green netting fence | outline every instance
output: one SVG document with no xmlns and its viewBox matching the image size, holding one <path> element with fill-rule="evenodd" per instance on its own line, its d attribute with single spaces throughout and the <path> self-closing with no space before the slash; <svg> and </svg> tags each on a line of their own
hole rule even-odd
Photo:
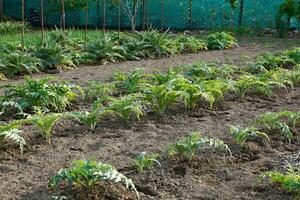
<svg viewBox="0 0 300 200">
<path fill-rule="evenodd" d="M 143 0 L 139 7 L 136 22 L 137 29 L 149 27 L 179 30 L 188 29 L 209 29 L 228 28 L 231 23 L 231 18 L 236 28 L 239 14 L 239 7 L 232 11 L 230 5 L 223 0 Z M 256 26 L 262 28 L 274 28 L 275 24 L 275 17 L 278 5 L 284 0 L 245 0 L 242 25 L 244 27 L 252 27 Z M 119 24 L 119 10 L 118 5 L 114 4 L 109 0 L 90 0 L 89 5 L 89 9 L 88 26 L 101 28 L 104 26 L 107 28 L 118 28 Z M 53 3 L 53 1 L 45 0 L 44 8 L 45 12 L 45 24 L 49 26 L 59 26 L 61 21 L 60 8 L 60 2 Z M 39 26 L 40 18 L 40 0 L 25 0 L 25 12 L 26 20 L 34 25 Z M 66 8 L 66 25 L 70 27 L 74 26 L 84 26 L 85 22 L 85 11 L 82 9 L 70 9 Z M 21 0 L 2 0 L 3 6 L 3 11 L 4 15 L 17 20 L 21 18 Z M 129 18 L 124 12 L 120 13 L 120 25 L 122 29 L 128 29 L 131 25 Z M 105 10 L 103 6 L 105 4 Z"/>
</svg>

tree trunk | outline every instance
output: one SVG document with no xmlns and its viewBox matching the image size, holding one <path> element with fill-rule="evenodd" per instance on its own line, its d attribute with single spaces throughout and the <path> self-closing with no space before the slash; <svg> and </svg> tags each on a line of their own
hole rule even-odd
<svg viewBox="0 0 300 200">
<path fill-rule="evenodd" d="M 142 30 L 145 30 L 145 13 L 146 15 L 145 10 L 145 0 L 142 0 Z"/>
<path fill-rule="evenodd" d="M 86 9 L 85 24 L 85 49 L 87 46 L 87 42 L 88 38 L 87 40 L 88 28 L 88 20 L 89 6 L 89 0 L 86 0 Z"/>
<path fill-rule="evenodd" d="M 96 8 L 97 22 L 97 26 L 98 28 L 102 25 L 100 25 L 101 23 L 100 8 L 100 0 L 97 0 L 96 3 Z"/>
<path fill-rule="evenodd" d="M 242 21 L 244 9 L 244 0 L 240 0 L 240 6 L 239 17 L 238 24 L 241 29 L 242 23 Z"/>
<path fill-rule="evenodd" d="M 2 12 L 4 11 L 3 8 L 3 0 L 0 0 L 0 21 L 3 22 L 4 13 Z"/>
<path fill-rule="evenodd" d="M 25 0 L 21 0 L 21 8 L 22 6 L 21 10 L 22 8 L 21 15 L 22 15 L 21 17 L 22 19 L 21 18 L 22 22 L 22 29 L 21 38 L 21 42 L 22 50 L 24 50 L 24 45 L 25 29 Z"/>
<path fill-rule="evenodd" d="M 189 5 L 188 10 L 188 19 L 189 17 L 188 22 L 190 27 L 192 27 L 192 0 L 189 0 L 189 4 L 188 7 Z"/>
<path fill-rule="evenodd" d="M 233 8 L 231 8 L 230 17 L 230 30 L 232 33 L 233 29 Z"/>
<path fill-rule="evenodd" d="M 66 26 L 65 19 L 65 2 L 64 1 L 66 0 L 61 0 L 61 28 L 64 32 Z"/>
<path fill-rule="evenodd" d="M 164 8 L 165 4 L 164 0 L 162 0 L 161 3 L 162 3 L 161 12 L 161 30 L 164 30 L 164 17 L 165 11 L 164 13 L 165 7 Z"/>
<path fill-rule="evenodd" d="M 121 25 L 121 1 L 119 0 L 118 11 L 118 35 L 120 41 L 120 37 Z"/>
<path fill-rule="evenodd" d="M 136 18 L 134 15 L 131 19 L 131 31 L 134 32 L 135 32 L 136 28 Z"/>
<path fill-rule="evenodd" d="M 42 46 L 44 46 L 44 41 L 45 43 L 44 38 L 44 0 L 40 0 L 41 14 L 40 12 L 41 16 L 41 32 L 42 42 Z"/>
<path fill-rule="evenodd" d="M 106 25 L 106 0 L 103 0 L 103 33 L 105 33 Z"/>
</svg>

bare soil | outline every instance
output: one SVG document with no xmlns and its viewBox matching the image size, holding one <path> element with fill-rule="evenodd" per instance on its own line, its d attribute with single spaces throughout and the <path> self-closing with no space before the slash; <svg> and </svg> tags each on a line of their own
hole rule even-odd
<svg viewBox="0 0 300 200">
<path fill-rule="evenodd" d="M 32 127 L 25 127 L 25 137 L 29 139 L 23 156 L 19 154 L 17 147 L 13 149 L 0 145 L 0 199 L 7 200 L 23 199 L 32 200 L 51 199 L 51 194 L 46 185 L 50 177 L 61 168 L 68 166 L 73 160 L 94 158 L 96 160 L 112 164 L 121 172 L 133 179 L 142 199 L 161 199 L 168 200 L 203 199 L 207 200 L 218 199 L 242 199 L 281 200 L 296 199 L 292 194 L 279 190 L 265 182 L 258 182 L 258 177 L 262 172 L 283 167 L 283 159 L 299 152 L 299 139 L 296 135 L 291 144 L 286 143 L 279 133 L 269 133 L 271 137 L 271 142 L 268 146 L 253 142 L 242 148 L 234 143 L 228 132 L 228 125 L 237 125 L 246 126 L 261 114 L 271 111 L 291 110 L 300 111 L 300 86 L 288 92 L 278 91 L 272 99 L 254 95 L 247 96 L 243 101 L 229 95 L 221 106 L 212 111 L 203 108 L 193 111 L 189 111 L 179 105 L 175 105 L 169 109 L 164 117 L 158 118 L 150 113 L 140 121 L 134 121 L 126 123 L 114 117 L 102 121 L 98 128 L 94 131 L 88 131 L 84 126 L 71 122 L 62 121 L 55 127 L 51 146 L 41 138 Z M 55 75 L 61 80 L 67 80 L 81 84 L 90 80 L 108 80 L 116 69 L 129 72 L 138 67 L 149 71 L 166 69 L 171 65 L 175 65 L 193 63 L 200 59 L 207 61 L 217 61 L 222 64 L 244 65 L 252 60 L 259 53 L 266 51 L 274 51 L 300 45 L 300 39 L 286 39 L 282 40 L 270 38 L 240 38 L 240 47 L 232 50 L 220 51 L 211 51 L 159 59 L 136 62 L 127 62 L 102 66 L 84 67 Z M 223 139 L 230 147 L 233 153 L 232 157 L 226 154 L 215 152 L 204 152 L 191 162 L 174 159 L 161 158 L 163 172 L 158 168 L 154 171 L 148 171 L 140 174 L 132 167 L 134 156 L 143 151 L 165 155 L 166 146 L 186 136 L 193 131 L 199 131 L 205 136 Z M 135 199 L 135 195 L 118 188 L 114 195 L 105 199 Z M 20 81 L 14 80 L 8 83 Z"/>
</svg>

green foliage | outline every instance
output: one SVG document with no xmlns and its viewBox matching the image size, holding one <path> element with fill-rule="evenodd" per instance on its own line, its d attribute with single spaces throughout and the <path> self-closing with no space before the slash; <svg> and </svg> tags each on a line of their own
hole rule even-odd
<svg viewBox="0 0 300 200">
<path fill-rule="evenodd" d="M 54 45 L 41 47 L 36 50 L 34 55 L 41 60 L 42 64 L 40 69 L 44 71 L 47 70 L 51 69 L 68 68 L 74 68 L 76 67 L 78 63 L 76 63 L 75 59 L 73 59 L 71 54 L 70 54 L 59 45 L 55 44 L 52 44 Z"/>
<path fill-rule="evenodd" d="M 133 116 L 139 120 L 140 120 L 140 118 L 143 114 L 142 106 L 141 101 L 138 95 L 133 94 L 131 95 L 127 95 L 120 98 L 111 98 L 109 99 L 110 101 L 108 106 L 107 109 L 116 113 L 124 120 L 129 120 L 131 116 Z"/>
<path fill-rule="evenodd" d="M 256 127 L 252 127 L 252 126 L 244 128 L 236 126 L 230 126 L 230 133 L 233 137 L 236 143 L 240 145 L 244 145 L 248 140 L 255 138 L 260 138 L 268 142 L 270 142 L 270 140 L 267 134 L 263 132 L 258 130 Z"/>
<path fill-rule="evenodd" d="M 0 55 L 0 71 L 7 77 L 11 77 L 17 75 L 31 74 L 39 71 L 39 67 L 41 64 L 40 60 L 32 55 L 31 53 L 25 51 L 13 50 L 14 51 L 6 52 L 1 52 Z"/>
<path fill-rule="evenodd" d="M 285 138 L 286 138 L 290 143 L 293 135 L 293 133 L 291 130 L 290 125 L 295 129 L 297 123 L 299 123 L 300 116 L 300 112 L 284 111 L 283 111 L 276 113 L 268 112 L 259 117 L 256 121 L 256 124 L 265 127 L 270 130 L 280 130 Z"/>
<path fill-rule="evenodd" d="M 297 196 L 300 196 L 300 169 L 290 166 L 288 166 L 286 172 L 274 171 L 269 171 L 262 174 L 260 178 L 263 179 L 268 179 L 270 183 L 275 184 L 284 190 L 289 191 L 287 192 L 292 192 L 297 194 Z"/>
<path fill-rule="evenodd" d="M 205 80 L 219 79 L 230 78 L 238 71 L 238 68 L 233 66 L 224 66 L 220 67 L 216 66 L 213 64 L 208 64 L 203 62 L 199 62 L 195 64 L 191 66 L 191 67 L 186 74 L 190 77 L 192 78 L 196 77 Z"/>
<path fill-rule="evenodd" d="M 160 168 L 161 166 L 161 165 L 159 161 L 157 159 L 161 156 L 158 154 L 148 154 L 145 152 L 141 152 L 135 159 L 135 165 L 138 171 L 140 172 L 144 172 L 144 170 L 150 169 L 154 169 L 154 165 L 157 164 Z"/>
<path fill-rule="evenodd" d="M 284 55 L 274 55 L 270 53 L 266 53 L 259 56 L 254 64 L 250 66 L 250 70 L 252 73 L 265 72 L 269 70 L 275 69 L 278 68 L 284 68 L 289 69 L 293 68 L 296 64 L 296 63 L 293 59 L 288 56 Z"/>
<path fill-rule="evenodd" d="M 161 33 L 160 33 L 156 30 L 151 30 L 147 31 L 138 33 L 137 39 L 141 41 L 143 41 L 148 45 L 147 50 L 151 54 L 148 54 L 151 58 L 172 55 L 180 53 L 178 47 L 177 49 L 176 41 L 170 37 L 170 36 L 167 32 Z"/>
<path fill-rule="evenodd" d="M 205 41 L 199 39 L 193 36 L 181 35 L 179 35 L 176 39 L 177 46 L 179 46 L 179 51 L 182 52 L 190 52 L 195 53 L 201 50 L 207 50 L 207 46 L 205 42 Z"/>
<path fill-rule="evenodd" d="M 1 108 L 5 102 L 15 102 L 20 107 L 22 111 L 32 111 L 34 107 L 48 108 L 52 111 L 65 111 L 68 107 L 75 100 L 78 95 L 78 90 L 81 91 L 80 87 L 62 83 L 64 84 L 53 83 L 49 84 L 47 83 L 54 78 L 49 77 L 41 79 L 32 79 L 29 77 L 25 77 L 25 83 L 23 84 L 10 85 L 6 86 L 6 92 L 3 98 L 1 104 Z"/>
<path fill-rule="evenodd" d="M 21 32 L 23 28 L 23 24 L 19 22 L 11 21 L 7 21 L 5 22 L 1 22 L 0 25 L 0 33 L 1 35 L 10 34 L 21 33 Z M 25 24 L 25 31 L 28 31 L 30 28 L 28 24 Z"/>
<path fill-rule="evenodd" d="M 298 0 L 284 0 L 279 6 L 276 16 L 276 28 L 278 32 L 280 37 L 282 37 L 286 35 L 290 28 L 291 22 L 291 20 L 294 16 L 298 21 L 299 24 L 300 22 L 299 14 L 300 8 L 300 4 Z"/>
<path fill-rule="evenodd" d="M 291 59 L 295 62 L 295 63 L 300 64 L 300 48 L 298 47 L 299 48 L 294 48 L 290 50 L 283 51 L 282 54 L 289 57 Z M 299 7 L 300 9 L 300 6 Z"/>
<path fill-rule="evenodd" d="M 103 101 L 105 100 L 114 93 L 115 89 L 115 83 L 103 83 L 96 81 L 91 81 L 88 86 L 84 88 L 85 99 L 89 101 L 94 101 L 98 99 L 99 101 Z"/>
<path fill-rule="evenodd" d="M 237 46 L 237 42 L 235 38 L 228 33 L 224 32 L 218 32 L 211 34 L 207 36 L 206 40 L 207 44 L 207 48 L 211 50 L 219 49 L 219 50 L 232 48 L 235 46 Z"/>
<path fill-rule="evenodd" d="M 131 189 L 138 195 L 136 188 L 131 179 L 129 179 L 125 176 L 119 172 L 112 166 L 108 164 L 102 163 L 98 163 L 92 160 L 78 160 L 73 162 L 73 166 L 68 168 L 62 169 L 55 175 L 50 179 L 49 184 L 50 187 L 56 190 L 61 189 L 65 189 L 65 185 L 72 189 L 72 194 L 79 190 L 81 192 L 87 190 L 89 196 L 99 192 L 99 188 L 101 191 L 101 187 L 108 187 L 110 186 L 103 183 L 107 183 L 114 184 L 121 183 L 126 186 L 126 189 Z"/>
<path fill-rule="evenodd" d="M 53 127 L 63 116 L 62 114 L 56 113 L 48 113 L 47 114 L 48 110 L 42 110 L 41 108 L 35 107 L 34 110 L 35 114 L 33 115 L 28 115 L 26 119 L 26 122 L 34 125 L 35 126 L 39 129 L 40 133 L 49 143 L 50 145 L 51 141 L 52 131 Z"/>
<path fill-rule="evenodd" d="M 23 150 L 26 143 L 25 139 L 20 135 L 22 132 L 22 131 L 18 129 L 19 125 L 19 122 L 16 121 L 9 124 L 0 125 L 0 142 L 7 141 L 11 141 L 16 144 L 19 145 L 21 152 L 21 154 L 23 154 Z"/>
<path fill-rule="evenodd" d="M 183 68 L 181 67 L 172 67 L 168 68 L 167 72 L 159 73 L 155 73 L 148 75 L 150 76 L 150 80 L 151 84 L 153 82 L 159 85 L 168 83 L 170 81 L 181 76 L 180 74 L 183 70 Z"/>
<path fill-rule="evenodd" d="M 212 106 L 215 100 L 214 96 L 210 93 L 205 92 L 203 88 L 199 85 L 198 84 L 194 84 L 190 81 L 183 77 L 179 77 L 172 80 L 168 83 L 173 87 L 173 90 L 180 92 L 185 104 L 188 109 L 194 109 L 198 106 L 198 102 L 201 100 L 208 102 Z"/>
<path fill-rule="evenodd" d="M 155 112 L 159 115 L 163 115 L 164 114 L 167 107 L 176 102 L 177 102 L 178 98 L 184 93 L 177 91 L 172 90 L 172 86 L 165 84 L 159 85 L 159 86 L 147 84 L 143 93 L 145 95 L 145 99 L 150 105 L 154 112 Z"/>
<path fill-rule="evenodd" d="M 129 94 L 139 92 L 141 88 L 141 83 L 144 82 L 143 77 L 145 76 L 143 72 L 143 71 L 138 68 L 131 73 L 132 74 L 127 75 L 123 73 L 119 72 L 115 77 L 116 82 L 116 86 L 119 91 L 121 91 L 121 93 L 125 93 Z"/>
<path fill-rule="evenodd" d="M 187 159 L 192 160 L 197 152 L 202 150 L 206 147 L 217 149 L 225 150 L 231 154 L 231 152 L 228 146 L 221 140 L 215 140 L 211 138 L 210 139 L 206 138 L 203 138 L 200 133 L 191 133 L 188 137 L 174 144 L 169 145 L 168 150 L 168 155 L 171 156 L 179 156 Z"/>
<path fill-rule="evenodd" d="M 98 105 L 94 105 L 91 111 L 87 111 L 73 112 L 69 114 L 70 117 L 75 119 L 84 124 L 91 130 L 93 130 L 96 128 L 97 124 L 101 118 L 105 116 L 112 111 L 109 110 L 104 108 L 99 107 Z"/>
<path fill-rule="evenodd" d="M 239 96 L 243 98 L 247 92 L 251 91 L 255 92 L 269 96 L 272 96 L 274 88 L 279 87 L 285 87 L 285 85 L 282 85 L 282 84 L 275 81 L 269 81 L 254 75 L 241 75 L 234 83 L 234 87 Z"/>
</svg>

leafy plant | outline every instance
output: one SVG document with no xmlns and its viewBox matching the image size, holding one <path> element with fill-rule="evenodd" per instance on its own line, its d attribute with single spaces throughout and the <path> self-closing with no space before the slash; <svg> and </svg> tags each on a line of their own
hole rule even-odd
<svg viewBox="0 0 300 200">
<path fill-rule="evenodd" d="M 50 188 L 57 190 L 61 189 L 65 190 L 65 185 L 72 189 L 72 194 L 76 194 L 75 190 L 82 192 L 87 191 L 86 195 L 91 196 L 96 196 L 100 195 L 99 190 L 104 187 L 110 187 L 104 183 L 116 184 L 117 183 L 121 183 L 125 185 L 126 189 L 130 189 L 134 191 L 139 198 L 136 188 L 131 179 L 129 179 L 125 176 L 119 172 L 112 166 L 108 164 L 102 163 L 98 163 L 92 160 L 78 160 L 73 162 L 73 166 L 68 168 L 62 169 L 55 175 L 50 179 L 49 184 Z"/>
<path fill-rule="evenodd" d="M 289 125 L 292 125 L 294 129 L 300 118 L 300 112 L 284 111 L 283 111 L 276 113 L 268 112 L 259 117 L 256 121 L 256 124 L 265 127 L 270 130 L 276 130 L 276 129 L 280 130 L 285 138 L 286 138 L 290 143 L 292 138 L 293 134 Z"/>
<path fill-rule="evenodd" d="M 120 98 L 110 98 L 110 101 L 107 109 L 114 112 L 115 113 L 117 113 L 122 119 L 127 120 L 132 116 L 136 117 L 138 120 L 143 114 L 142 105 L 138 95 L 127 95 Z"/>
<path fill-rule="evenodd" d="M 244 145 L 247 141 L 253 138 L 260 138 L 268 142 L 270 142 L 270 140 L 267 134 L 263 132 L 258 130 L 257 128 L 252 126 L 244 128 L 236 126 L 230 126 L 230 133 L 233 137 L 236 143 L 240 145 Z"/>
<path fill-rule="evenodd" d="M 90 130 L 94 130 L 96 127 L 99 120 L 106 115 L 111 112 L 110 110 L 103 108 L 99 107 L 98 105 L 94 105 L 92 111 L 84 111 L 68 113 L 71 118 L 74 118 L 80 122 L 86 125 Z"/>
<path fill-rule="evenodd" d="M 144 74 L 141 69 L 135 69 L 131 74 L 127 75 L 123 73 L 118 73 L 115 77 L 116 82 L 116 86 L 118 89 L 120 91 L 124 93 L 129 94 L 139 92 L 141 84 L 141 83 L 145 81 L 143 80 Z"/>
<path fill-rule="evenodd" d="M 91 81 L 88 86 L 84 88 L 85 99 L 89 101 L 93 101 L 99 99 L 100 101 L 104 101 L 105 100 L 114 93 L 115 89 L 115 84 L 113 83 L 103 83 L 96 81 Z"/>
<path fill-rule="evenodd" d="M 0 142 L 7 141 L 11 141 L 14 143 L 19 145 L 21 152 L 21 154 L 23 154 L 23 150 L 26 143 L 25 139 L 20 135 L 22 132 L 22 131 L 18 129 L 19 123 L 20 122 L 16 121 L 15 122 L 8 124 L 0 125 Z"/>
<path fill-rule="evenodd" d="M 286 172 L 274 171 L 269 171 L 264 173 L 259 177 L 262 179 L 268 179 L 270 183 L 275 184 L 284 190 L 289 191 L 287 192 L 292 192 L 297 194 L 297 196 L 300 196 L 300 169 L 290 166 L 288 166 Z"/>
<path fill-rule="evenodd" d="M 208 64 L 203 62 L 199 62 L 195 64 L 191 66 L 191 67 L 186 74 L 193 79 L 195 77 L 205 80 L 208 80 L 230 78 L 238 71 L 237 67 L 231 66 L 227 66 L 227 65 L 220 67 L 216 66 L 213 64 Z"/>
<path fill-rule="evenodd" d="M 211 95 L 211 93 L 206 93 L 200 85 L 196 84 L 194 84 L 190 81 L 185 78 L 181 77 L 180 77 L 172 80 L 168 83 L 174 88 L 172 89 L 181 93 L 181 98 L 183 98 L 185 104 L 188 109 L 194 109 L 198 106 L 198 102 L 201 100 L 203 100 L 209 102 L 211 106 L 213 104 L 215 100 L 214 96 Z"/>
<path fill-rule="evenodd" d="M 11 51 L 8 53 L 0 53 L 0 70 L 5 76 L 10 77 L 17 75 L 31 74 L 39 71 L 39 67 L 41 64 L 40 60 L 36 57 L 32 56 L 30 53 L 22 51 Z"/>
<path fill-rule="evenodd" d="M 157 160 L 159 158 L 159 154 L 148 154 L 145 152 L 141 152 L 135 159 L 135 163 L 136 167 L 139 172 L 144 172 L 144 170 L 149 169 L 153 169 L 155 164 L 156 164 L 160 167 L 161 167 L 161 163 Z"/>
<path fill-rule="evenodd" d="M 168 83 L 170 81 L 181 76 L 180 74 L 183 70 L 183 68 L 181 67 L 174 67 L 176 68 L 171 67 L 166 71 L 168 72 L 158 73 L 150 74 L 150 81 L 152 81 L 159 85 Z"/>
<path fill-rule="evenodd" d="M 167 107 L 176 102 L 182 93 L 182 92 L 172 90 L 172 88 L 170 85 L 164 84 L 158 86 L 154 85 L 147 84 L 143 93 L 145 96 L 145 100 L 150 103 L 150 105 L 154 112 L 155 112 L 159 115 L 163 115 L 164 114 Z"/>
<path fill-rule="evenodd" d="M 213 138 L 207 139 L 209 138 L 203 138 L 200 133 L 194 132 L 196 133 L 191 133 L 188 137 L 174 144 L 169 145 L 168 149 L 167 150 L 169 156 L 179 156 L 187 159 L 192 160 L 197 152 L 202 150 L 206 147 L 210 147 L 211 148 L 224 150 L 230 153 L 231 155 L 231 152 L 228 146 L 222 141 L 217 139 L 217 140 L 211 139 Z"/>
<path fill-rule="evenodd" d="M 180 35 L 176 38 L 176 42 L 179 47 L 179 51 L 182 52 L 191 52 L 195 53 L 201 50 L 207 50 L 207 46 L 205 42 L 205 41 L 199 39 L 193 36 L 181 35 Z"/>
<path fill-rule="evenodd" d="M 72 103 L 76 98 L 78 94 L 82 92 L 80 87 L 78 86 L 67 84 L 60 84 L 56 83 L 48 84 L 49 81 L 54 79 L 52 77 L 48 77 L 41 79 L 32 79 L 29 77 L 25 77 L 25 83 L 21 84 L 11 85 L 5 86 L 6 90 L 5 95 L 1 101 L 1 108 L 5 102 L 14 102 L 24 111 L 32 111 L 34 107 L 38 107 L 50 109 L 52 111 L 65 111 Z"/>
<path fill-rule="evenodd" d="M 50 145 L 51 142 L 52 130 L 54 125 L 63 117 L 63 115 L 58 113 L 48 113 L 47 114 L 48 110 L 42 110 L 41 108 L 35 107 L 34 110 L 35 110 L 35 114 L 33 115 L 28 115 L 26 119 L 26 122 L 32 124 L 38 128 L 42 136 L 47 140 Z"/>
<path fill-rule="evenodd" d="M 224 32 L 218 32 L 211 34 L 207 36 L 206 40 L 207 44 L 207 48 L 211 50 L 218 49 L 222 50 L 223 49 L 227 49 L 232 48 L 235 46 L 237 46 L 237 42 L 235 38 L 228 33 Z"/>
</svg>

